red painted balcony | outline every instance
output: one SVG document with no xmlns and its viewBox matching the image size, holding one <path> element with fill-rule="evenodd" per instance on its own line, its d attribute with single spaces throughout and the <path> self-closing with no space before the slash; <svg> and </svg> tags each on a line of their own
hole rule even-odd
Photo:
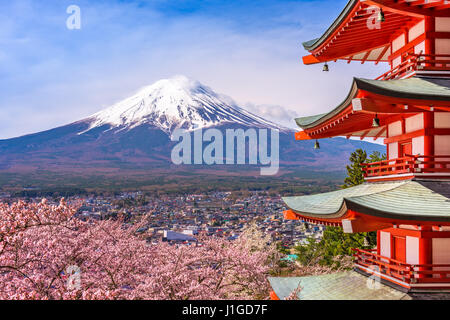
<svg viewBox="0 0 450 320">
<path fill-rule="evenodd" d="M 450 265 L 444 264 L 409 264 L 396 260 L 378 255 L 375 250 L 369 251 L 358 249 L 354 249 L 355 267 L 367 274 L 374 275 L 382 279 L 407 288 L 417 288 L 426 289 L 450 287 Z"/>
<path fill-rule="evenodd" d="M 431 156 L 419 155 L 407 155 L 407 156 L 400 158 L 386 160 L 372 163 L 362 164 L 365 179 L 368 180 L 379 178 L 381 179 L 386 178 L 405 178 L 417 176 L 428 176 L 436 178 L 450 178 L 450 155 Z"/>
<path fill-rule="evenodd" d="M 375 80 L 390 80 L 407 78 L 417 74 L 421 74 L 450 77 L 450 55 L 413 54 L 409 53 L 402 57 L 403 62 L 399 65 L 380 76 Z"/>
</svg>

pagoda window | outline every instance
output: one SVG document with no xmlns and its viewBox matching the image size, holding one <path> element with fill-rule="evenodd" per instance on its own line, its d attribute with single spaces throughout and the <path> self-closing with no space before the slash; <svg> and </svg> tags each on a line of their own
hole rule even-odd
<svg viewBox="0 0 450 320">
<path fill-rule="evenodd" d="M 423 155 L 424 153 L 424 148 L 425 140 L 423 136 L 419 136 L 421 137 L 416 137 L 412 139 L 412 155 Z"/>
<path fill-rule="evenodd" d="M 436 39 L 436 54 L 450 54 L 450 39 Z M 440 56 L 439 58 L 441 59 Z"/>
<path fill-rule="evenodd" d="M 433 238 L 432 241 L 432 263 L 435 264 L 450 264 L 450 252 L 448 249 L 450 245 L 450 239 L 448 238 Z M 433 267 L 434 272 L 435 271 L 444 270 L 448 270 L 448 268 L 442 267 Z M 433 275 L 434 278 L 438 278 L 440 276 L 438 275 Z"/>
<path fill-rule="evenodd" d="M 414 48 L 414 53 L 416 54 L 420 54 L 425 52 L 425 41 L 420 42 L 418 45 L 417 44 Z"/>
<path fill-rule="evenodd" d="M 424 120 L 423 113 L 410 117 L 406 118 L 405 121 L 405 133 L 410 133 L 424 128 Z"/>
<path fill-rule="evenodd" d="M 450 18 L 448 17 L 436 17 L 435 20 L 435 26 L 436 32 L 446 32 L 450 31 Z"/>
<path fill-rule="evenodd" d="M 391 235 L 389 232 L 381 231 L 380 230 L 379 243 L 379 247 L 380 245 L 379 251 L 381 256 L 388 258 L 391 258 Z"/>
<path fill-rule="evenodd" d="M 435 116 L 434 123 L 435 128 L 445 129 L 450 128 L 450 113 L 444 112 L 435 112 Z"/>
<path fill-rule="evenodd" d="M 421 21 L 409 29 L 408 34 L 409 41 L 413 41 L 414 40 L 420 36 L 425 33 L 425 24 L 423 19 L 422 21 Z"/>
<path fill-rule="evenodd" d="M 402 58 L 403 57 L 400 56 L 396 57 L 394 60 L 393 58 L 392 64 L 392 68 L 394 68 L 398 66 L 402 63 Z"/>
<path fill-rule="evenodd" d="M 434 135 L 435 155 L 450 155 L 450 135 Z M 434 122 L 435 128 L 440 129 L 450 129 L 450 113 L 444 113 L 440 112 L 435 114 Z M 445 158 L 441 161 L 450 161 L 450 158 Z M 450 166 L 448 163 L 446 166 L 448 169 Z"/>
<path fill-rule="evenodd" d="M 399 146 L 398 142 L 394 142 L 389 144 L 389 159 L 394 159 L 399 158 L 398 147 L 399 149 L 398 144 Z"/>
<path fill-rule="evenodd" d="M 435 154 L 438 155 L 444 156 L 445 155 L 450 155 L 450 136 L 446 135 L 437 135 L 434 137 L 435 141 Z M 446 160 L 444 161 L 448 161 L 450 160 Z M 446 166 L 449 167 L 449 165 Z"/>
<path fill-rule="evenodd" d="M 390 122 L 388 131 L 389 133 L 389 137 L 393 137 L 401 135 L 403 133 L 402 130 L 402 123 L 401 121 L 397 121 L 392 123 L 391 124 Z"/>
<path fill-rule="evenodd" d="M 419 264 L 419 239 L 418 237 L 406 236 L 406 263 L 411 264 Z"/>
<path fill-rule="evenodd" d="M 399 50 L 403 47 L 404 47 L 406 43 L 405 42 L 405 34 L 402 34 L 394 40 L 393 39 L 392 46 L 392 51 L 395 52 Z"/>
</svg>

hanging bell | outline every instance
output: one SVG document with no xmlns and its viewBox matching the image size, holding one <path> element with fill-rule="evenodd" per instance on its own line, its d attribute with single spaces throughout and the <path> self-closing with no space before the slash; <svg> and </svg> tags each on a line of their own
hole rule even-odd
<svg viewBox="0 0 450 320">
<path fill-rule="evenodd" d="M 376 128 L 380 127 L 380 120 L 377 116 L 377 114 L 373 120 L 373 122 L 372 127 Z"/>
<path fill-rule="evenodd" d="M 329 71 L 329 67 L 327 63 L 325 62 L 324 66 L 323 67 L 323 72 L 328 72 Z"/>
<path fill-rule="evenodd" d="M 316 140 L 314 145 L 314 149 L 320 149 L 320 145 L 318 141 L 319 140 Z"/>
<path fill-rule="evenodd" d="M 377 20 L 379 22 L 384 22 L 385 20 L 385 16 L 383 11 L 381 7 L 378 13 L 378 17 Z"/>
</svg>

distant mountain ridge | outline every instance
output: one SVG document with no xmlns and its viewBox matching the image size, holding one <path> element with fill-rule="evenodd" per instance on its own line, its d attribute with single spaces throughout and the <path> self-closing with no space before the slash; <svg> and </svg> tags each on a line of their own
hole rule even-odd
<svg viewBox="0 0 450 320">
<path fill-rule="evenodd" d="M 70 171 L 82 169 L 112 171 L 145 169 L 166 168 L 188 170 L 194 172 L 198 168 L 193 166 L 184 166 L 178 167 L 172 164 L 170 156 L 171 150 L 174 145 L 170 138 L 174 130 L 179 128 L 191 131 L 208 128 L 216 128 L 222 130 L 229 128 L 263 128 L 280 130 L 280 167 L 306 168 L 304 170 L 344 170 L 351 152 L 358 148 L 366 149 L 369 153 L 373 151 L 385 152 L 384 146 L 359 141 L 336 138 L 321 141 L 321 150 L 313 150 L 314 141 L 295 141 L 293 131 L 251 113 L 240 107 L 230 98 L 216 93 L 210 88 L 183 76 L 177 76 L 170 79 L 161 80 L 140 90 L 134 95 L 85 119 L 60 127 L 37 133 L 0 141 L 0 171 L 49 170 Z M 228 166 L 226 170 L 241 170 L 236 166 Z M 216 166 L 210 166 L 209 170 L 214 170 Z"/>
</svg>

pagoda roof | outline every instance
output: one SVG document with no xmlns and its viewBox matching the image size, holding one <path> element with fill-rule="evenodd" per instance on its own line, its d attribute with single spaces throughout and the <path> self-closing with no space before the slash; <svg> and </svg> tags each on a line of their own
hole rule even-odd
<svg viewBox="0 0 450 320">
<path fill-rule="evenodd" d="M 331 25 L 323 34 L 322 36 L 305 42 L 303 42 L 303 46 L 306 50 L 311 51 L 318 47 L 321 43 L 322 43 L 332 34 L 334 30 L 339 27 L 348 15 L 350 15 L 359 2 L 359 0 L 350 0 L 340 14 Z"/>
<path fill-rule="evenodd" d="M 358 89 L 389 97 L 410 99 L 440 101 L 450 101 L 450 79 L 439 77 L 426 77 L 416 76 L 407 79 L 385 80 L 356 79 Z"/>
<path fill-rule="evenodd" d="M 402 181 L 378 183 L 365 183 L 354 187 L 321 194 L 282 198 L 287 206 L 297 214 L 303 217 L 325 221 L 339 221 L 348 216 L 349 210 L 369 216 L 404 221 L 417 221 L 450 222 L 450 181 L 408 180 L 410 181 Z"/>
<path fill-rule="evenodd" d="M 442 110 L 448 111 L 445 106 L 450 102 L 450 78 L 415 76 L 407 79 L 383 80 L 373 80 L 358 78 L 354 78 L 351 89 L 344 101 L 332 110 L 330 112 L 306 117 L 297 118 L 296 122 L 299 127 L 306 130 L 318 129 L 325 124 L 332 125 L 334 131 L 328 130 L 320 136 L 316 136 L 312 138 L 322 138 L 341 135 L 345 135 L 350 132 L 355 133 L 355 127 L 350 125 L 345 128 L 345 123 L 351 121 L 358 124 L 361 132 L 354 134 L 357 135 L 363 132 L 371 127 L 373 116 L 369 114 L 364 110 L 355 111 L 353 105 L 354 99 L 360 96 L 368 96 L 372 95 L 372 98 L 381 100 L 377 103 L 379 109 L 374 108 L 372 113 L 382 114 L 380 118 L 384 118 L 384 114 L 403 113 L 414 113 L 414 105 L 430 106 L 433 105 L 437 106 L 442 105 Z M 378 134 L 384 128 L 377 128 L 372 130 L 367 136 L 373 136 Z M 395 105 L 412 105 L 408 110 L 402 110 Z M 352 120 L 344 119 L 349 115 L 353 116 Z M 423 112 L 423 109 L 415 112 Z"/>
<path fill-rule="evenodd" d="M 304 64 L 311 64 L 340 59 L 346 60 L 370 61 L 387 61 L 392 52 L 390 42 L 404 31 L 405 26 L 413 26 L 428 16 L 438 17 L 436 16 L 446 17 L 450 16 L 450 11 L 448 5 L 442 1 L 436 1 L 425 4 L 421 1 L 375 0 L 350 0 L 341 13 L 326 31 L 319 37 L 303 43 L 304 48 L 312 54 L 303 58 Z M 373 18 L 374 12 L 372 8 L 383 8 L 386 20 L 377 27 L 369 28 L 368 24 Z"/>
</svg>

